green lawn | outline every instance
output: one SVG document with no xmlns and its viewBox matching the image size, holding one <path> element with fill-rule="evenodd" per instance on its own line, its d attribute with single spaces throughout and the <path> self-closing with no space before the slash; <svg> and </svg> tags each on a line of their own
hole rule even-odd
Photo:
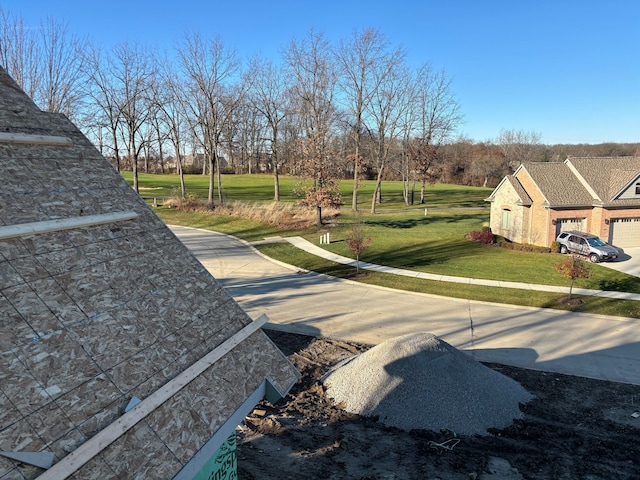
<svg viewBox="0 0 640 480">
<path fill-rule="evenodd" d="M 367 214 L 373 182 L 365 182 L 361 190 L 361 213 L 356 213 L 345 207 L 336 224 L 306 231 L 285 231 L 256 222 L 206 213 L 186 213 L 164 208 L 155 209 L 166 223 L 199 227 L 231 234 L 249 241 L 259 240 L 271 236 L 300 235 L 317 244 L 322 233 L 330 232 L 333 243 L 322 248 L 353 258 L 344 240 L 354 222 L 362 222 L 367 236 L 372 238 L 371 246 L 361 256 L 362 261 L 438 274 L 498 280 L 566 286 L 570 283 L 555 271 L 554 265 L 566 257 L 556 254 L 536 254 L 517 252 L 467 241 L 464 237 L 470 230 L 480 230 L 490 217 L 484 201 L 491 189 L 443 185 L 428 187 L 427 208 L 407 208 L 402 201 L 400 182 L 384 182 L 385 202 L 376 215 Z M 640 302 L 625 301 L 588 297 L 581 306 L 568 307 L 558 302 L 557 294 L 427 281 L 374 273 L 357 280 L 390 287 L 470 299 L 616 315 L 640 318 Z M 303 268 L 343 277 L 352 277 L 353 269 L 323 260 L 286 245 L 267 245 L 259 248 L 268 255 Z M 269 201 L 272 194 L 272 176 L 228 175 L 222 180 L 227 200 Z M 591 278 L 576 281 L 575 287 L 623 291 L 640 293 L 640 279 L 599 265 L 593 265 Z M 178 180 L 177 176 L 140 175 L 141 195 L 148 191 L 170 192 Z M 189 190 L 206 197 L 208 178 L 199 175 L 187 176 Z M 296 201 L 293 191 L 295 179 L 284 176 L 281 180 L 285 201 Z M 351 183 L 343 181 L 343 189 L 348 193 Z"/>
<path fill-rule="evenodd" d="M 266 175 L 223 175 L 223 197 L 225 201 L 264 202 L 272 201 L 274 197 L 274 176 Z M 427 187 L 425 197 L 425 205 L 430 208 L 435 207 L 485 207 L 489 206 L 483 200 L 491 193 L 491 189 L 439 184 Z M 147 197 L 168 198 L 176 195 L 180 188 L 179 176 L 175 175 L 161 175 L 138 173 L 140 196 Z M 403 201 L 401 182 L 383 182 L 383 203 L 376 208 L 380 210 L 395 209 L 407 209 Z M 201 175 L 185 175 L 186 192 L 201 198 L 207 198 L 209 185 L 209 177 Z M 300 201 L 301 197 L 295 193 L 298 182 L 297 178 L 289 176 L 279 176 L 281 201 L 290 202 Z M 361 181 L 359 189 L 359 208 L 366 211 L 370 209 L 372 193 L 375 186 L 375 181 Z M 347 206 L 351 206 L 352 181 L 342 181 L 341 186 L 342 198 Z M 123 177 L 132 185 L 132 172 L 122 172 Z M 218 200 L 218 191 L 216 186 L 214 200 Z M 425 207 L 417 204 L 415 208 L 421 211 Z M 416 203 L 420 192 L 416 191 Z"/>
</svg>

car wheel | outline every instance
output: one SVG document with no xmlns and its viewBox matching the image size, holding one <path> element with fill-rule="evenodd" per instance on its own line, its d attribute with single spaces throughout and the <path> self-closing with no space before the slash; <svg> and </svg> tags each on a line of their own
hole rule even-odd
<svg viewBox="0 0 640 480">
<path fill-rule="evenodd" d="M 593 263 L 598 263 L 599 261 L 599 256 L 597 254 L 593 253 L 589 256 L 590 261 Z"/>
<path fill-rule="evenodd" d="M 560 249 L 560 253 L 565 254 L 569 253 L 568 252 L 567 246 L 565 245 L 561 245 Z"/>
</svg>

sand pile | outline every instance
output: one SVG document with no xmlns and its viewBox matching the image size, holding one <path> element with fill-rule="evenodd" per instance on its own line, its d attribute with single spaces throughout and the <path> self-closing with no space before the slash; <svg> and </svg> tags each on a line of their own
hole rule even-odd
<svg viewBox="0 0 640 480">
<path fill-rule="evenodd" d="M 430 333 L 420 333 L 407 335 L 386 341 L 336 367 L 323 380 L 329 397 L 337 403 L 343 403 L 347 411 L 366 416 L 376 416 L 385 424 L 408 430 L 416 428 L 437 431 L 447 429 L 460 434 L 486 434 L 488 428 L 503 428 L 522 416 L 518 403 L 525 403 L 533 397 L 517 382 L 485 366 Z"/>
</svg>

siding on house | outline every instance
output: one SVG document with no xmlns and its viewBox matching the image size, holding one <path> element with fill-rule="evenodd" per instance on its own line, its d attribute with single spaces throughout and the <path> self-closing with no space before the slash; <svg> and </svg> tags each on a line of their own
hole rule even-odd
<svg viewBox="0 0 640 480">
<path fill-rule="evenodd" d="M 515 242 L 522 243 L 523 239 L 522 232 L 527 230 L 528 222 L 527 208 L 517 204 L 522 203 L 522 199 L 513 183 L 510 179 L 498 192 L 493 200 L 491 207 L 491 217 L 490 227 L 493 233 L 509 239 Z M 509 228 L 503 228 L 502 221 L 503 210 L 507 209 L 511 211 L 511 220 Z"/>
</svg>

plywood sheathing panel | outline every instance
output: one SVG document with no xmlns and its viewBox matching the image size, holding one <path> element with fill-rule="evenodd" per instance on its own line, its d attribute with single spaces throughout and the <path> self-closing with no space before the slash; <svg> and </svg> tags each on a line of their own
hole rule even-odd
<svg viewBox="0 0 640 480">
<path fill-rule="evenodd" d="M 139 215 L 135 220 L 11 239 L 0 240 L 0 385 L 0 410 L 13 414 L 0 416 L 0 448 L 51 451 L 60 459 L 119 418 L 132 395 L 144 399 L 252 321 L 164 225 L 71 122 L 62 115 L 41 113 L 0 69 L 0 131 L 31 135 L 71 137 L 74 146 L 0 145 L 3 171 L 13 179 L 0 192 L 0 226 L 132 210 Z M 74 478 L 108 478 L 131 475 L 170 479 L 198 446 L 203 444 L 225 419 L 217 404 L 230 408 L 268 375 L 276 377 L 287 369 L 290 382 L 296 371 L 260 331 L 258 343 L 249 342 L 221 364 L 226 375 L 205 376 L 189 384 L 170 404 L 161 406 L 153 415 L 161 436 L 142 421 L 76 474 Z M 42 471 L 0 458 L 0 478 L 34 478 Z M 194 426 L 188 437 L 171 419 Z M 176 418 L 172 406 L 188 408 Z M 245 376 L 235 385 L 230 381 Z"/>
<path fill-rule="evenodd" d="M 15 268 L 6 260 L 2 257 L 0 257 L 0 288 L 5 288 L 14 286 L 23 283 L 25 281 Z"/>
<path fill-rule="evenodd" d="M 142 424 L 126 433 L 101 455 L 104 460 L 118 476 L 118 478 L 172 478 L 182 466 L 158 437 L 148 426 Z M 87 478 L 82 469 L 72 477 L 82 479 Z M 146 452 L 142 456 L 140 452 Z"/>
</svg>

